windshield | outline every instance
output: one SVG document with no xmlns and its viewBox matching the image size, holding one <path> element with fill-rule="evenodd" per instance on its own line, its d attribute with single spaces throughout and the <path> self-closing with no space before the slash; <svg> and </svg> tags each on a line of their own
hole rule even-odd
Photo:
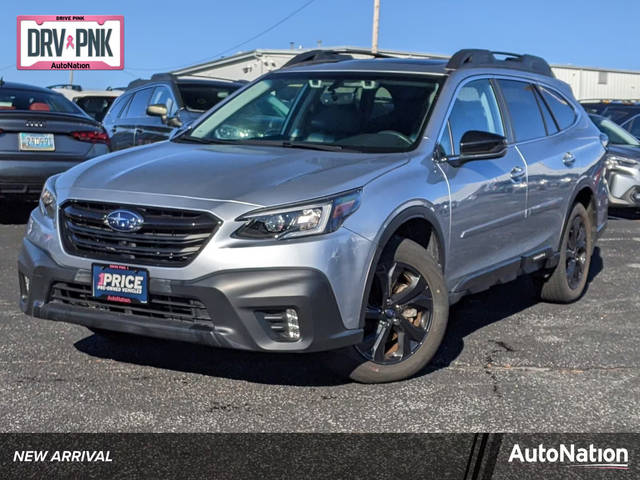
<svg viewBox="0 0 640 480">
<path fill-rule="evenodd" d="M 85 115 L 83 111 L 78 107 L 61 95 L 53 92 L 43 92 L 39 91 L 7 88 L 0 88 L 0 111 L 30 111 L 53 112 L 77 114 Z"/>
<path fill-rule="evenodd" d="M 640 146 L 640 141 L 635 137 L 614 122 L 606 118 L 598 116 L 590 115 L 590 117 L 599 129 L 599 130 L 607 135 L 611 144 L 618 145 L 623 145 Z"/>
<path fill-rule="evenodd" d="M 232 85 L 226 86 L 214 86 L 198 84 L 188 84 L 180 83 L 178 86 L 184 105 L 189 110 L 203 112 L 211 108 L 238 88 Z"/>
<path fill-rule="evenodd" d="M 440 85 L 440 79 L 376 74 L 322 73 L 321 72 L 277 74 L 256 83 L 223 105 L 198 124 L 186 138 L 196 141 L 258 144 L 366 151 L 406 151 L 416 144 L 425 119 L 433 104 Z"/>
</svg>

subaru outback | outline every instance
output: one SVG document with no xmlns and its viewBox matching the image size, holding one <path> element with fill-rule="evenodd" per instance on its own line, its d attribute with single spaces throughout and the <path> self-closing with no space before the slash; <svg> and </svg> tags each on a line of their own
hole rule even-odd
<svg viewBox="0 0 640 480">
<path fill-rule="evenodd" d="M 425 368 L 436 352 L 445 334 L 450 306 L 464 296 L 533 273 L 543 301 L 572 302 L 583 294 L 595 241 L 606 225 L 607 193 L 603 178 L 605 141 L 564 82 L 556 80 L 545 60 L 529 55 L 497 54 L 484 50 L 462 50 L 448 61 L 392 58 L 307 60 L 265 75 L 229 97 L 170 140 L 102 156 L 49 179 L 30 218 L 19 261 L 20 304 L 23 311 L 35 317 L 83 325 L 100 334 L 127 333 L 199 343 L 217 347 L 274 352 L 327 351 L 327 363 L 359 382 L 386 382 L 407 378 Z"/>
</svg>

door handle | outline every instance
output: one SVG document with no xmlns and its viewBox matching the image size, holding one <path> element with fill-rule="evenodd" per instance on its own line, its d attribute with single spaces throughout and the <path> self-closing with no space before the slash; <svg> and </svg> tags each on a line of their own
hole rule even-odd
<svg viewBox="0 0 640 480">
<path fill-rule="evenodd" d="M 510 171 L 510 175 L 511 179 L 515 182 L 519 181 L 525 176 L 526 172 L 524 168 L 517 166 L 516 166 Z"/>
<path fill-rule="evenodd" d="M 576 159 L 574 155 L 570 152 L 567 152 L 563 157 L 563 163 L 567 166 L 572 166 L 574 163 Z"/>
<path fill-rule="evenodd" d="M 135 134 L 139 134 L 143 133 L 143 129 L 141 128 L 135 128 L 134 131 Z"/>
</svg>

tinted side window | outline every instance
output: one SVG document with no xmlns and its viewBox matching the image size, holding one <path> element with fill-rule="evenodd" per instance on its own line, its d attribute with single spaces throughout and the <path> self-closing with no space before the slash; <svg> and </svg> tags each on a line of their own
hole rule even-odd
<svg viewBox="0 0 640 480">
<path fill-rule="evenodd" d="M 543 100 L 539 91 L 536 91 L 535 94 L 537 100 L 544 119 L 545 126 L 549 135 L 553 135 L 559 131 L 557 124 L 544 100 Z"/>
<path fill-rule="evenodd" d="M 556 92 L 548 89 L 544 87 L 540 87 L 543 97 L 551 110 L 560 128 L 563 129 L 567 128 L 573 124 L 576 118 L 576 114 L 573 108 L 566 99 Z"/>
<path fill-rule="evenodd" d="M 154 88 L 146 88 L 135 93 L 127 111 L 126 116 L 127 118 L 136 117 L 143 117 L 146 113 L 146 109 L 150 99 L 153 89 Z"/>
<path fill-rule="evenodd" d="M 534 94 L 534 87 L 530 84 L 524 82 L 508 80 L 498 80 L 509 111 L 516 139 L 516 141 L 523 141 L 546 136 L 546 131 L 538 104 Z"/>
<path fill-rule="evenodd" d="M 630 133 L 636 137 L 640 137 L 640 116 L 636 116 L 636 117 L 626 124 L 625 127 Z"/>
<path fill-rule="evenodd" d="M 504 135 L 504 131 L 501 117 L 494 92 L 488 79 L 483 79 L 470 82 L 462 87 L 459 91 L 451 111 L 448 122 L 451 132 L 452 146 L 446 137 L 448 133 L 447 128 L 439 141 L 445 154 L 455 154 L 459 152 L 459 143 L 465 132 L 472 130 L 481 131 Z"/>
<path fill-rule="evenodd" d="M 130 98 L 130 95 L 124 94 L 115 99 L 113 103 L 109 109 L 105 117 L 104 122 L 113 122 L 122 115 L 123 111 L 127 104 Z"/>
<path fill-rule="evenodd" d="M 606 116 L 612 120 L 620 125 L 627 121 L 630 118 L 638 113 L 637 109 L 624 107 L 609 107 L 605 109 L 602 115 Z"/>
</svg>

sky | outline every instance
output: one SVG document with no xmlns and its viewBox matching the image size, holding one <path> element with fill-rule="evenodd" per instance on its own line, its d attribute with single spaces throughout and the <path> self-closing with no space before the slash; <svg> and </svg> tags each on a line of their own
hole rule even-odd
<svg viewBox="0 0 640 480">
<path fill-rule="evenodd" d="M 373 0 L 315 0 L 305 7 L 310 0 L 185 0 L 181 1 L 111 0 L 99 2 L 77 1 L 23 0 L 19 2 L 4 0 L 0 20 L 0 31 L 5 39 L 0 48 L 0 76 L 7 80 L 44 86 L 68 81 L 70 73 L 63 71 L 17 71 L 16 66 L 16 16 L 21 15 L 83 15 L 100 14 L 125 15 L 125 65 L 123 71 L 75 72 L 74 81 L 86 89 L 125 85 L 134 79 L 257 48 L 287 49 L 291 43 L 307 48 L 315 47 L 320 40 L 323 46 L 350 46 L 371 47 Z M 384 49 L 450 54 L 461 48 L 481 48 L 539 55 L 553 63 L 635 70 L 640 70 L 640 56 L 638 52 L 638 20 L 640 16 L 640 0 L 607 0 L 605 9 L 603 0 L 540 0 L 533 2 L 518 0 L 381 0 L 379 48 Z M 304 8 L 263 35 L 258 35 L 304 6 Z"/>
</svg>

